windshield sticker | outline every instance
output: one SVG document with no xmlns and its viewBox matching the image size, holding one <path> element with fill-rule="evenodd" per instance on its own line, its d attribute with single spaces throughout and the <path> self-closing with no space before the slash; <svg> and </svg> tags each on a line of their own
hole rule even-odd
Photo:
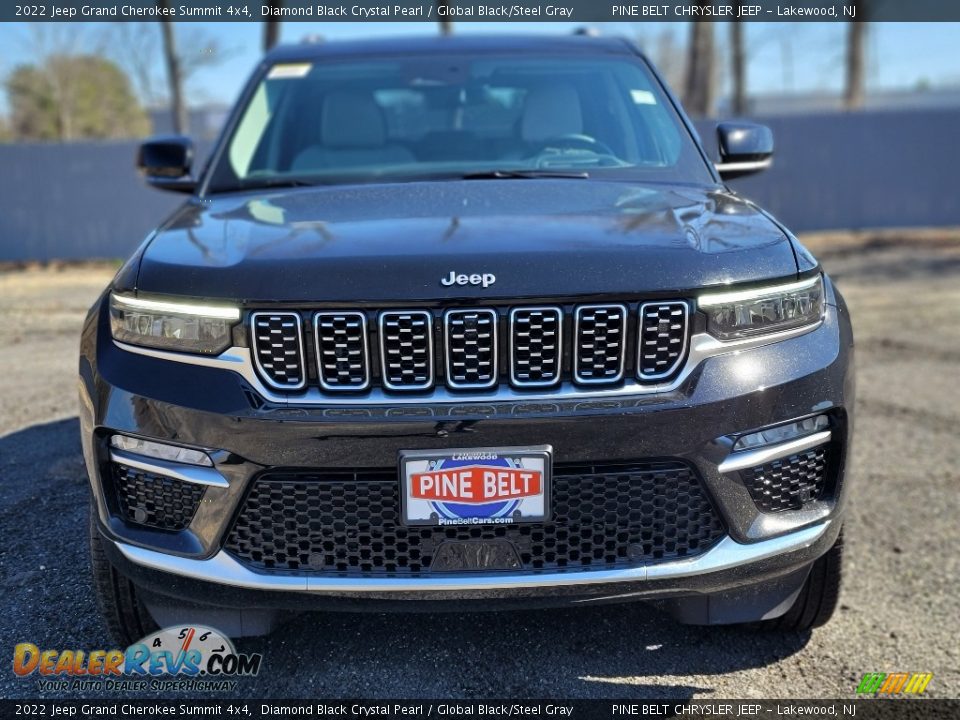
<svg viewBox="0 0 960 720">
<path fill-rule="evenodd" d="M 278 79 L 301 78 L 308 74 L 312 68 L 312 63 L 301 63 L 291 64 L 278 64 L 273 66 L 270 70 L 268 75 L 268 79 Z"/>
</svg>

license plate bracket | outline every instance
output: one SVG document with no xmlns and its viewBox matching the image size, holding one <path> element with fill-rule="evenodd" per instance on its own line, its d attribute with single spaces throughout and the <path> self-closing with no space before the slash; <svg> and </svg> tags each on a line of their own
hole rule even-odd
<svg viewBox="0 0 960 720">
<path fill-rule="evenodd" d="M 548 445 L 534 446 L 401 451 L 399 455 L 399 475 L 401 495 L 401 523 L 407 526 L 455 526 L 492 525 L 543 522 L 551 518 L 552 447 Z"/>
</svg>

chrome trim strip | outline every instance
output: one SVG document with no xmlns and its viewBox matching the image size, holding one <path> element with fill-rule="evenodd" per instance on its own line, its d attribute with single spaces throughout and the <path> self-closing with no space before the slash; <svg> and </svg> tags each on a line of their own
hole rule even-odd
<svg viewBox="0 0 960 720">
<path fill-rule="evenodd" d="M 666 378 L 675 372 L 681 363 L 685 362 L 687 351 L 688 339 L 690 335 L 691 315 L 690 305 L 686 301 L 680 300 L 672 301 L 648 302 L 640 304 L 638 311 L 636 374 L 641 381 L 648 381 Z M 643 347 L 644 313 L 646 307 L 653 306 L 674 306 L 682 306 L 684 310 L 683 344 L 677 359 L 669 369 L 661 373 L 647 374 L 641 372 Z"/>
<path fill-rule="evenodd" d="M 718 467 L 720 473 L 730 473 L 757 466 L 810 449 L 830 441 L 833 434 L 830 430 L 826 430 L 775 445 L 737 452 L 728 456 Z"/>
<path fill-rule="evenodd" d="M 330 312 L 322 311 L 314 314 L 313 320 L 314 338 L 318 380 L 322 388 L 330 392 L 358 392 L 367 389 L 371 382 L 371 370 L 369 352 L 369 337 L 366 314 L 354 311 L 336 312 Z M 362 336 L 364 371 L 364 382 L 360 385 L 331 385 L 324 378 L 323 360 L 320 345 L 320 336 L 319 323 L 321 317 L 348 317 L 353 316 L 360 318 Z"/>
<path fill-rule="evenodd" d="M 377 578 L 267 574 L 253 572 L 222 550 L 208 560 L 179 557 L 116 541 L 115 545 L 129 561 L 148 568 L 177 575 L 228 586 L 262 590 L 351 593 L 457 591 L 488 591 L 559 586 L 573 586 L 681 578 L 727 570 L 809 547 L 825 534 L 831 520 L 783 536 L 750 544 L 739 544 L 727 536 L 700 557 L 669 562 L 628 568 L 537 573 L 439 574 L 412 578 L 395 577 Z"/>
<path fill-rule="evenodd" d="M 228 488 L 229 484 L 226 478 L 214 468 L 173 462 L 144 456 L 117 449 L 110 449 L 110 461 L 154 474 L 160 475 L 189 483 L 224 488 Z"/>
<path fill-rule="evenodd" d="M 576 307 L 574 314 L 574 339 L 571 351 L 573 358 L 573 373 L 574 379 L 578 384 L 591 385 L 619 382 L 624 376 L 627 341 L 627 328 L 628 308 L 622 304 L 584 304 Z M 607 378 L 585 378 L 580 376 L 579 371 L 580 349 L 580 339 L 579 335 L 581 314 L 583 310 L 595 310 L 597 309 L 618 309 L 621 313 L 621 342 L 619 371 L 616 376 Z"/>
<path fill-rule="evenodd" d="M 561 306 L 527 306 L 512 308 L 509 313 L 508 331 L 509 335 L 509 355 L 508 360 L 510 367 L 510 383 L 518 387 L 538 387 L 545 388 L 555 386 L 561 381 L 563 373 L 563 326 L 564 314 Z M 555 313 L 558 321 L 557 338 L 558 354 L 556 378 L 548 381 L 523 381 L 518 379 L 515 374 L 516 366 L 514 355 L 515 349 L 515 338 L 514 327 L 516 314 L 522 312 Z"/>
<path fill-rule="evenodd" d="M 302 321 L 299 313 L 282 311 L 278 312 L 268 312 L 264 311 L 251 313 L 250 326 L 251 355 L 265 382 L 274 389 L 290 391 L 303 389 L 306 385 L 308 376 L 307 359 L 304 346 Z M 291 317 L 295 318 L 297 329 L 299 356 L 301 368 L 301 380 L 297 385 L 283 384 L 276 383 L 262 366 L 258 355 L 257 344 L 256 324 L 257 318 L 262 316 L 275 317 Z"/>
<path fill-rule="evenodd" d="M 443 313 L 444 331 L 445 382 L 449 387 L 460 390 L 465 389 L 486 389 L 494 387 L 499 380 L 498 351 L 499 318 L 497 312 L 492 309 L 481 308 L 479 309 L 448 309 Z M 449 319 L 452 314 L 460 314 L 465 315 L 474 314 L 478 315 L 487 314 L 492 318 L 492 339 L 493 337 L 491 380 L 484 384 L 454 382 L 451 378 L 450 328 Z"/>
<path fill-rule="evenodd" d="M 380 374 L 380 380 L 385 388 L 396 391 L 418 391 L 427 390 L 433 387 L 435 378 L 434 356 L 433 317 L 432 312 L 419 310 L 390 310 L 380 312 L 378 319 L 378 339 L 381 363 Z M 414 385 L 410 384 L 398 385 L 391 382 L 387 377 L 384 335 L 383 329 L 385 318 L 390 315 L 405 316 L 413 316 L 420 315 L 426 318 L 427 324 L 428 354 L 428 368 L 427 372 L 428 380 L 424 383 Z"/>
<path fill-rule="evenodd" d="M 510 402 L 564 400 L 597 400 L 671 392 L 681 385 L 706 358 L 753 349 L 802 336 L 817 329 L 823 324 L 822 320 L 816 323 L 769 334 L 728 341 L 720 341 L 705 332 L 692 335 L 686 364 L 678 374 L 668 382 L 643 384 L 629 378 L 615 387 L 600 387 L 580 388 L 568 382 L 554 388 L 544 388 L 534 391 L 513 388 L 504 383 L 487 392 L 453 393 L 441 386 L 434 388 L 428 398 L 383 392 L 379 387 L 363 393 L 333 397 L 312 386 L 296 396 L 274 392 L 263 383 L 253 367 L 250 347 L 231 347 L 218 356 L 208 356 L 148 348 L 114 340 L 114 345 L 124 351 L 158 359 L 232 371 L 240 375 L 263 399 L 278 405 L 343 406 L 391 406 L 415 404 L 459 404 L 477 402 Z"/>
</svg>

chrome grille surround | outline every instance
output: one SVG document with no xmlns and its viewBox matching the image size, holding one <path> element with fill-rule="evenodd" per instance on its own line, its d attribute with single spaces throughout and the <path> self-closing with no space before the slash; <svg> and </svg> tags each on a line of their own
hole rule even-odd
<svg viewBox="0 0 960 720">
<path fill-rule="evenodd" d="M 270 387 L 281 390 L 298 390 L 306 387 L 307 375 L 305 367 L 306 357 L 304 349 L 302 325 L 300 315 L 295 312 L 253 312 L 251 316 L 251 338 L 254 361 L 261 376 Z"/>
<path fill-rule="evenodd" d="M 456 389 L 485 389 L 494 387 L 498 381 L 498 316 L 496 311 L 491 309 L 454 309 L 444 312 L 444 329 L 446 382 L 449 387 Z"/>
<path fill-rule="evenodd" d="M 521 387 L 549 387 L 559 383 L 562 373 L 562 348 L 563 310 L 558 306 L 516 307 L 509 313 L 509 328 L 510 348 L 509 359 L 511 384 Z"/>
<path fill-rule="evenodd" d="M 371 376 L 367 322 L 365 314 L 361 312 L 317 312 L 313 320 L 318 379 L 322 389 L 330 391 L 362 391 L 370 386 Z"/>
<path fill-rule="evenodd" d="M 690 321 L 690 308 L 687 302 L 678 300 L 641 303 L 638 313 L 636 374 L 641 381 L 659 380 L 671 376 L 681 365 L 686 358 Z"/>
<path fill-rule="evenodd" d="M 381 366 L 381 380 L 385 388 L 392 390 L 425 390 L 433 387 L 434 377 L 433 316 L 429 311 L 412 310 L 408 311 L 385 311 L 380 313 L 378 323 Z"/>
<path fill-rule="evenodd" d="M 614 383 L 622 379 L 625 367 L 627 334 L 627 307 L 621 304 L 578 305 L 575 310 L 574 320 L 573 373 L 575 382 L 583 384 Z"/>
</svg>

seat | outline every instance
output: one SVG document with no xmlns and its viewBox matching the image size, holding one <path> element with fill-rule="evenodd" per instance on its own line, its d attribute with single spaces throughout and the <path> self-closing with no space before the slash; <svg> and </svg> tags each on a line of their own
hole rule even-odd
<svg viewBox="0 0 960 720">
<path fill-rule="evenodd" d="M 529 145 L 537 145 L 550 139 L 565 135 L 583 133 L 583 121 L 579 95 L 572 85 L 565 83 L 535 86 L 529 90 L 525 99 L 521 121 L 521 139 Z"/>
<path fill-rule="evenodd" d="M 291 164 L 291 170 L 295 172 L 305 172 L 335 168 L 346 168 L 379 165 L 401 164 L 415 161 L 413 154 L 402 146 L 388 142 L 386 125 L 382 110 L 375 101 L 371 93 L 357 90 L 337 90 L 328 93 L 324 100 L 320 114 L 320 143 L 306 148 L 297 154 Z"/>
</svg>

